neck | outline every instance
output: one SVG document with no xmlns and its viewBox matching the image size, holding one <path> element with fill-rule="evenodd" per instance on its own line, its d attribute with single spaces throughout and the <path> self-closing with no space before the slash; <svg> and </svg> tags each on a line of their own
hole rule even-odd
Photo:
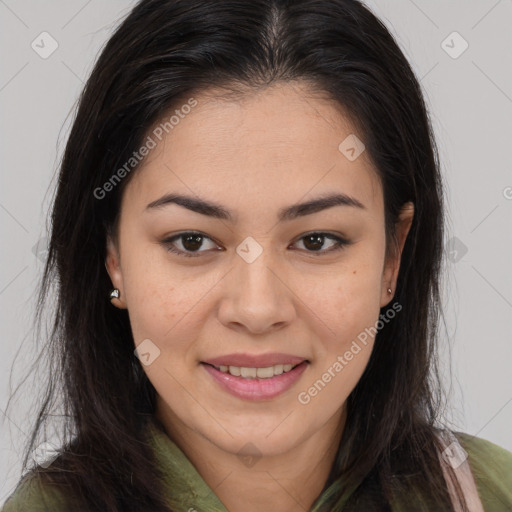
<svg viewBox="0 0 512 512">
<path fill-rule="evenodd" d="M 159 408 L 157 416 L 164 426 L 168 435 L 182 450 L 204 480 L 230 512 L 266 512 L 270 510 L 278 510 L 282 512 L 301 512 L 309 510 L 324 488 L 337 451 L 346 417 L 346 408 L 344 407 L 312 435 L 305 439 L 288 451 L 272 456 L 237 453 L 225 451 L 205 437 L 179 423 L 175 417 L 171 418 L 168 409 Z"/>
</svg>

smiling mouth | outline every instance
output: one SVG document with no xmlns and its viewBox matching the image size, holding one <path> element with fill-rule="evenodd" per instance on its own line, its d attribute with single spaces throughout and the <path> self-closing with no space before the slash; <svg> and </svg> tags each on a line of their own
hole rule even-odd
<svg viewBox="0 0 512 512">
<path fill-rule="evenodd" d="M 291 364 L 281 364 L 265 367 L 249 367 L 229 366 L 223 365 L 217 366 L 207 363 L 202 363 L 214 368 L 219 371 L 237 377 L 241 377 L 247 379 L 269 379 L 291 371 L 301 363 L 293 365 Z"/>
</svg>

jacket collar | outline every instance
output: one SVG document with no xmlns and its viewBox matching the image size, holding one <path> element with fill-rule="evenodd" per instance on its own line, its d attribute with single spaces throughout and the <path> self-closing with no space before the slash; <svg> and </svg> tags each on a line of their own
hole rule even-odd
<svg viewBox="0 0 512 512">
<path fill-rule="evenodd" d="M 160 469 L 164 477 L 164 483 L 167 493 L 169 505 L 174 512 L 207 512 L 228 512 L 225 507 L 212 490 L 206 483 L 193 465 L 182 451 L 169 437 L 158 419 L 154 418 L 148 422 L 148 440 L 154 451 Z"/>
</svg>

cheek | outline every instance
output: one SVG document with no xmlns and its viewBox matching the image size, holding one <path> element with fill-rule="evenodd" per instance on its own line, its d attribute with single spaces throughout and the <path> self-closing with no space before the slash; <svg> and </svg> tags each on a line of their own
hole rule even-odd
<svg viewBox="0 0 512 512">
<path fill-rule="evenodd" d="M 380 311 L 383 248 L 378 244 L 371 246 L 361 244 L 357 251 L 352 251 L 345 261 L 340 265 L 331 268 L 323 274 L 303 273 L 298 281 L 297 294 L 304 302 L 309 310 L 308 314 L 311 320 L 317 327 L 318 339 L 323 340 L 323 350 L 330 353 L 341 349 L 362 331 L 376 322 Z"/>
<path fill-rule="evenodd" d="M 197 360 L 196 349 L 191 341 L 199 337 L 206 316 L 211 308 L 211 292 L 222 278 L 222 271 L 203 271 L 198 267 L 185 269 L 173 262 L 165 250 L 156 244 L 140 245 L 127 247 L 123 261 L 123 284 L 127 298 L 130 322 L 135 343 L 139 344 L 142 340 L 150 339 L 160 348 L 162 356 L 158 363 L 165 362 L 166 366 L 175 367 L 179 358 L 187 367 Z"/>
<path fill-rule="evenodd" d="M 338 284 L 336 291 L 339 298 L 338 300 L 337 331 L 347 330 L 347 333 L 351 338 L 357 335 L 362 330 L 371 325 L 377 320 L 380 309 L 380 300 L 381 274 L 377 270 L 377 265 L 367 264 L 365 265 L 360 265 L 351 272 L 347 281 Z"/>
<path fill-rule="evenodd" d="M 308 411 L 315 410 L 316 421 L 319 425 L 338 411 L 357 384 L 367 365 L 373 346 L 375 333 L 374 329 L 380 313 L 380 274 L 373 265 L 361 264 L 347 272 L 340 273 L 339 277 L 326 282 L 321 297 L 316 303 L 322 322 L 315 322 L 320 326 L 317 335 L 318 342 L 315 347 L 315 363 L 307 381 L 297 397 L 300 404 L 304 405 Z"/>
<path fill-rule="evenodd" d="M 127 243 L 122 254 L 123 282 L 133 334 L 136 343 L 145 338 L 162 340 L 192 305 L 188 304 L 194 300 L 193 285 L 187 287 L 186 283 L 179 283 L 177 275 L 173 275 L 164 250 L 158 244 L 135 244 Z"/>
<path fill-rule="evenodd" d="M 381 261 L 381 247 L 376 247 L 374 251 L 369 250 L 355 258 L 353 264 L 331 280 L 326 283 L 324 294 L 330 296 L 328 301 L 322 299 L 324 319 L 330 328 L 330 335 L 321 337 L 322 342 L 317 351 L 317 364 L 311 377 L 308 387 L 299 398 L 300 403 L 333 413 L 346 399 L 357 384 L 370 358 L 376 332 L 375 327 L 379 318 L 380 311 Z"/>
</svg>

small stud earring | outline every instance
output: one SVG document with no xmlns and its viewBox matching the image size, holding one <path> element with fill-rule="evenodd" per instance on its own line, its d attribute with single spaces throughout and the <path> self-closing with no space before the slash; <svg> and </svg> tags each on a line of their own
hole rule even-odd
<svg viewBox="0 0 512 512">
<path fill-rule="evenodd" d="M 388 288 L 387 291 L 390 295 L 392 293 L 392 289 L 390 288 Z"/>
<path fill-rule="evenodd" d="M 110 293 L 109 297 L 111 301 L 114 299 L 119 299 L 120 297 L 120 290 L 116 288 L 114 288 Z"/>
</svg>

